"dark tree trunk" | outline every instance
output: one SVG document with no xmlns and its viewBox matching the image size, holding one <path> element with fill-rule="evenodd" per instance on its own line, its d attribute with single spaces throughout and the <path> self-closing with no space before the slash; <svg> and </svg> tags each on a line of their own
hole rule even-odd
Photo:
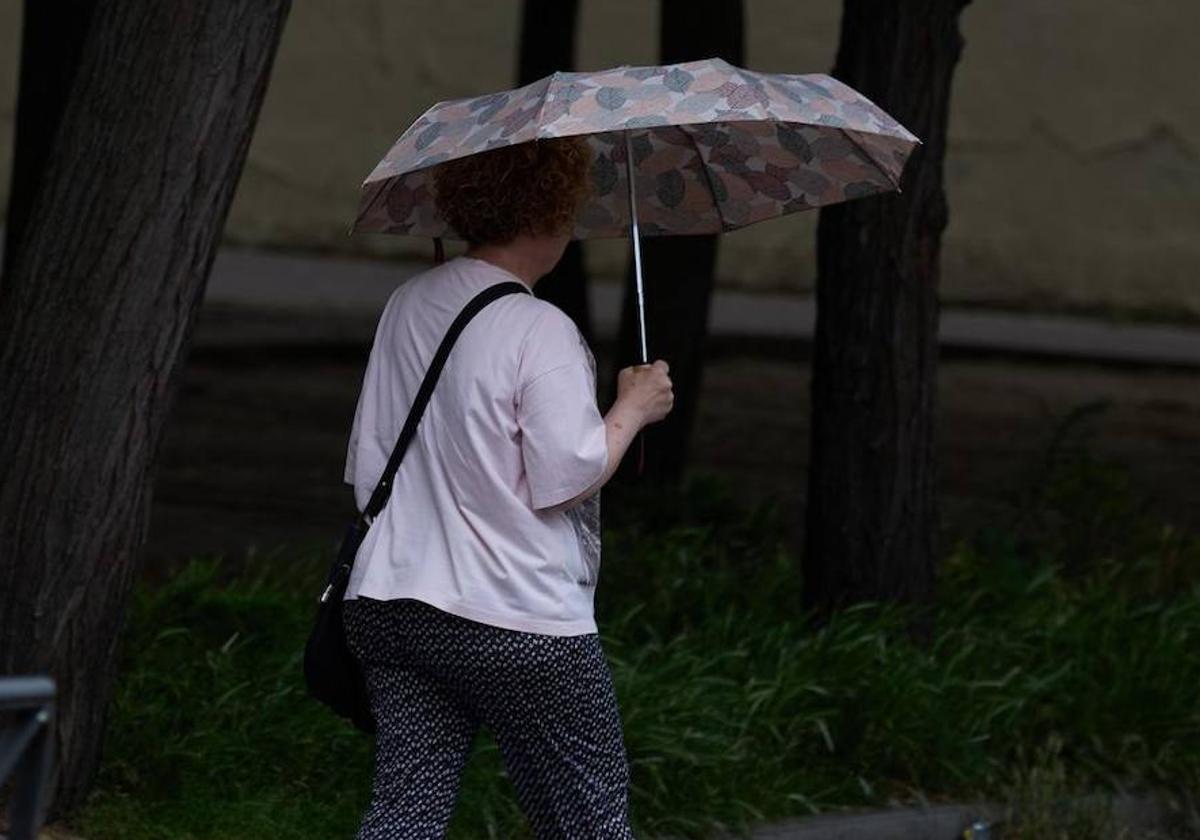
<svg viewBox="0 0 1200 840">
<path fill-rule="evenodd" d="M 684 475 L 702 380 L 705 344 L 717 254 L 717 235 L 646 237 L 641 242 L 647 345 L 650 361 L 661 358 L 668 362 L 676 396 L 674 408 L 667 418 L 644 429 L 645 471 L 642 479 L 655 483 L 674 484 Z M 741 0 L 660 0 L 660 60 L 664 65 L 719 56 L 735 66 L 744 64 L 743 9 Z M 636 277 L 631 248 L 625 283 L 615 374 L 622 367 L 641 363 L 636 304 Z M 636 482 L 637 454 L 624 460 L 618 472 L 619 482 Z"/>
<path fill-rule="evenodd" d="M 518 60 L 517 85 L 523 86 L 558 71 L 570 71 L 574 69 L 575 37 L 578 0 L 524 0 Z M 569 243 L 558 265 L 536 284 L 535 295 L 556 305 L 572 318 L 590 343 L 594 339 L 581 241 L 576 240 Z"/>
<path fill-rule="evenodd" d="M 27 219 L 34 191 L 47 163 L 47 159 L 78 65 L 84 39 L 96 0 L 26 0 L 23 7 L 23 26 L 20 59 L 20 81 L 16 113 L 13 160 L 5 232 L 5 257 L 4 274 L 8 273 Z"/>
<path fill-rule="evenodd" d="M 62 815 L 80 805 L 94 777 L 114 674 L 114 650 L 145 533 L 156 454 L 199 302 L 252 134 L 288 7 L 288 0 L 229 0 L 187 3 L 127 0 L 97 5 L 54 143 L 32 200 L 26 226 L 0 291 L 0 458 L 5 474 L 0 490 L 0 672 L 49 674 L 58 682 L 53 816 Z"/>
<path fill-rule="evenodd" d="M 923 140 L 909 162 L 901 183 L 902 192 L 848 202 L 819 211 L 817 313 L 812 382 L 812 425 L 804 559 L 805 603 L 819 618 L 840 605 L 867 600 L 923 602 L 932 588 L 939 524 L 935 438 L 939 249 L 948 214 L 943 185 L 943 165 L 952 75 L 963 45 L 957 21 L 968 0 L 915 0 L 903 3 L 845 0 L 839 49 L 832 75 L 863 93 Z"/>
</svg>

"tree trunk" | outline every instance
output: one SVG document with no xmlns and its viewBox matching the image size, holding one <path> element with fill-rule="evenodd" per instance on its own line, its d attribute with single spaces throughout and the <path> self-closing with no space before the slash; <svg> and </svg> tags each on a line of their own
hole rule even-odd
<svg viewBox="0 0 1200 840">
<path fill-rule="evenodd" d="M 702 379 L 705 340 L 717 258 L 717 234 L 647 237 L 641 241 L 647 344 L 650 362 L 660 357 L 668 362 L 677 400 L 670 416 L 643 431 L 645 454 L 644 480 L 665 484 L 676 484 L 684 474 Z M 743 65 L 744 48 L 742 0 L 660 0 L 660 60 L 664 65 L 719 56 L 733 65 Z M 636 276 L 631 250 L 625 285 L 615 374 L 622 367 L 641 363 L 636 304 Z M 618 471 L 618 482 L 636 482 L 637 455 L 625 459 Z"/>
<path fill-rule="evenodd" d="M 26 0 L 23 7 L 23 25 L 20 59 L 20 80 L 15 127 L 12 171 L 5 228 L 4 273 L 8 273 L 27 219 L 34 192 L 47 163 L 47 159 L 78 65 L 84 39 L 97 0 Z"/>
<path fill-rule="evenodd" d="M 867 600 L 924 601 L 932 588 L 939 524 L 935 435 L 939 248 L 947 217 L 943 165 L 952 74 L 963 45 L 957 21 L 968 0 L 915 0 L 903 3 L 845 0 L 839 49 L 832 75 L 863 93 L 923 140 L 909 161 L 901 183 L 902 192 L 852 201 L 820 210 L 818 229 L 817 321 L 812 368 L 812 424 L 804 559 L 805 603 L 819 618 L 840 605 Z"/>
<path fill-rule="evenodd" d="M 518 87 L 529 84 L 555 72 L 574 70 L 575 37 L 578 0 L 525 0 L 523 5 L 517 76 Z M 553 270 L 539 280 L 534 290 L 537 297 L 555 304 L 573 319 L 589 343 L 594 339 L 586 275 L 581 241 L 573 240 L 568 245 L 560 261 Z"/>
<path fill-rule="evenodd" d="M 156 454 L 197 309 L 245 157 L 289 4 L 287 0 L 229 0 L 187 3 L 128 0 L 98 5 L 86 37 L 78 70 L 18 247 L 0 290 L 0 461 L 6 468 L 0 491 L 0 668 L 6 673 L 49 673 L 58 683 L 52 816 L 60 816 L 81 804 L 97 770 L 107 702 L 114 679 L 116 642 L 145 534 Z"/>
</svg>

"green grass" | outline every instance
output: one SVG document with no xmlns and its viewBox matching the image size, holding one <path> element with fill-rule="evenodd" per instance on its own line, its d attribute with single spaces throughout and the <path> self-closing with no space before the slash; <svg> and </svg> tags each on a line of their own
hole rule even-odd
<svg viewBox="0 0 1200 840">
<path fill-rule="evenodd" d="M 632 808 L 639 835 L 686 835 L 843 807 L 970 797 L 1009 797 L 1040 770 L 1027 757 L 1054 744 L 1054 761 L 1084 788 L 1131 782 L 1198 789 L 1200 773 L 1200 540 L 1154 520 L 1121 479 L 1121 471 L 1081 454 L 1055 450 L 1016 517 L 947 547 L 939 573 L 932 642 L 922 647 L 903 632 L 910 615 L 904 608 L 867 604 L 844 611 L 818 631 L 802 620 L 797 559 L 785 548 L 783 512 L 769 505 L 746 511 L 719 480 L 696 480 L 682 497 L 627 499 L 606 511 L 605 556 L 596 610 L 617 686 L 633 774 Z M 200 558 L 158 590 L 138 589 L 124 637 L 122 677 L 112 711 L 100 780 L 77 826 L 88 838 L 319 838 L 352 836 L 369 790 L 370 742 L 304 696 L 300 673 L 301 651 L 327 557 L 313 551 L 306 556 L 264 555 L 246 564 L 251 576 L 229 577 L 220 558 Z M 484 730 L 467 771 L 451 836 L 501 839 L 526 835 L 493 741 Z"/>
</svg>

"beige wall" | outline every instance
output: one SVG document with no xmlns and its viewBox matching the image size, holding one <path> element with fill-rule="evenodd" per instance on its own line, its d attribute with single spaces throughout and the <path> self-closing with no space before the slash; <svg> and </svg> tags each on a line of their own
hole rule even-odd
<svg viewBox="0 0 1200 840">
<path fill-rule="evenodd" d="M 947 174 L 952 220 L 945 239 L 943 293 L 947 301 L 1063 309 L 1098 309 L 1200 319 L 1200 113 L 1193 90 L 1200 66 L 1191 40 L 1200 22 L 1200 6 L 1183 0 L 1054 0 L 975 0 L 962 17 L 966 46 L 955 84 Z M 347 233 L 361 181 L 404 128 L 433 102 L 513 86 L 519 2 L 307 0 L 294 6 L 226 235 L 230 240 L 292 247 L 428 254 L 428 241 Z M 841 5 L 835 0 L 748 0 L 748 67 L 776 72 L 825 72 L 832 64 Z M 720 258 L 720 282 L 731 287 L 812 289 L 814 215 L 792 215 L 725 235 Z M 655 63 L 656 4 L 631 0 L 582 0 L 578 68 Z M 18 0 L 0 0 L 0 189 L 7 183 L 19 25 Z M 628 247 L 620 241 L 596 241 L 587 246 L 589 264 L 600 276 L 617 277 Z"/>
</svg>

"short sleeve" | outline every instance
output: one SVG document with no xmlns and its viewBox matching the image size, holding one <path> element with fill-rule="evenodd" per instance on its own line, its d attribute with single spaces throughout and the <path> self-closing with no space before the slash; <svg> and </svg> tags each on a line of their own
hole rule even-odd
<svg viewBox="0 0 1200 840">
<path fill-rule="evenodd" d="M 607 430 L 596 402 L 595 373 L 591 354 L 574 322 L 557 308 L 548 308 L 531 326 L 523 344 L 517 398 L 517 419 L 521 432 L 522 455 L 533 507 L 539 509 L 552 506 L 577 496 L 597 481 L 606 470 L 608 458 Z"/>
</svg>

